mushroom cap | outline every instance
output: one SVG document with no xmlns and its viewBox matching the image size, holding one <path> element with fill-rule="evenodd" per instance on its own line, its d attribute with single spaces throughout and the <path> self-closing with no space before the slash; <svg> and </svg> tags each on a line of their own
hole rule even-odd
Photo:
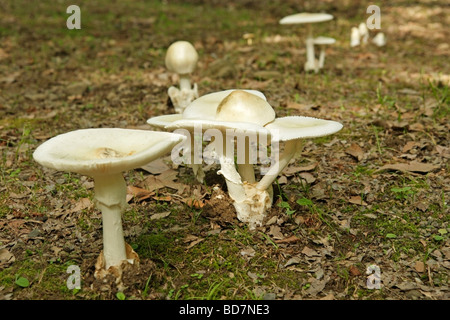
<svg viewBox="0 0 450 320">
<path fill-rule="evenodd" d="M 167 153 L 177 144 L 187 138 L 182 135 L 171 133 L 142 130 L 111 128 L 93 128 L 76 130 L 53 137 L 42 144 L 34 151 L 33 156 L 35 160 L 43 166 L 61 171 L 67 171 L 92 176 L 119 173 L 142 166 Z"/>
<path fill-rule="evenodd" d="M 275 120 L 265 126 L 270 132 L 272 140 L 284 141 L 297 139 L 314 138 L 329 135 L 339 131 L 343 126 L 341 123 L 334 121 L 302 116 L 289 116 L 275 119 Z"/>
<path fill-rule="evenodd" d="M 226 90 L 212 93 L 204 95 L 198 98 L 191 103 L 186 108 L 183 113 L 183 119 L 207 119 L 211 120 L 215 119 L 217 109 L 224 98 L 225 99 L 230 93 L 240 89 L 229 89 L 231 90 Z M 259 97 L 264 100 L 266 100 L 266 98 L 262 92 L 255 90 L 247 90 L 243 89 L 241 90 L 250 93 Z"/>
<path fill-rule="evenodd" d="M 197 64 L 198 60 L 198 54 L 196 50 L 192 44 L 186 41 L 176 41 L 170 45 L 166 53 L 165 60 L 165 64 L 168 69 L 173 72 L 180 74 L 188 74 L 193 72 Z"/>
<path fill-rule="evenodd" d="M 172 114 L 168 115 L 156 116 L 148 119 L 147 122 L 149 125 L 160 128 L 164 128 L 168 125 L 174 122 L 182 119 L 182 114 Z"/>
<path fill-rule="evenodd" d="M 239 89 L 230 89 L 227 90 L 211 93 L 204 95 L 196 99 L 187 106 L 182 115 L 178 114 L 168 115 L 153 117 L 147 120 L 147 123 L 153 126 L 163 128 L 170 129 L 181 128 L 192 129 L 203 121 L 205 124 L 205 129 L 211 127 L 213 123 L 217 123 L 216 118 L 217 109 L 224 98 L 234 91 Z M 262 92 L 255 90 L 241 90 L 252 94 L 266 101 L 266 98 Z M 243 122 L 241 125 L 237 124 L 236 127 L 248 126 L 248 122 Z M 207 124 L 206 121 L 214 121 L 211 123 Z M 185 123 L 186 127 L 181 126 Z"/>
<path fill-rule="evenodd" d="M 319 36 L 319 37 L 314 38 L 313 43 L 316 45 L 326 45 L 333 44 L 337 41 L 334 38 L 328 37 Z"/>
<path fill-rule="evenodd" d="M 261 132 L 268 133 L 264 126 L 275 119 L 275 113 L 273 109 L 262 94 L 255 94 L 250 91 L 240 90 L 229 90 L 208 95 L 208 97 L 199 98 L 188 106 L 183 113 L 183 119 L 174 122 L 165 127 L 168 129 L 183 128 L 192 129 L 196 126 L 201 126 L 205 130 L 210 128 L 214 128 L 222 130 L 233 129 L 256 132 Z"/>
<path fill-rule="evenodd" d="M 327 21 L 331 20 L 334 18 L 331 14 L 323 13 L 298 13 L 296 14 L 290 15 L 283 18 L 278 22 L 281 24 L 294 24 L 311 23 L 315 23 Z"/>
</svg>

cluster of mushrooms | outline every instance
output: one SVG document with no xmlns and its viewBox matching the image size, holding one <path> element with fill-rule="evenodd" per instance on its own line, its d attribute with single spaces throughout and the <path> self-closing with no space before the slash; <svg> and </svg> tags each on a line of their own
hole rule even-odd
<svg viewBox="0 0 450 320">
<path fill-rule="evenodd" d="M 168 89 L 168 94 L 175 108 L 174 114 L 149 118 L 147 123 L 159 131 L 113 128 L 97 128 L 76 130 L 53 137 L 39 146 L 33 154 L 35 161 L 48 168 L 91 176 L 94 181 L 94 196 L 96 205 L 102 214 L 103 238 L 103 249 L 97 260 L 95 276 L 101 279 L 110 274 L 115 276 L 117 284 L 121 283 L 124 265 L 139 265 L 139 257 L 124 240 L 121 216 L 126 208 L 126 183 L 123 173 L 143 166 L 171 152 L 173 162 L 180 160 L 191 167 L 197 179 L 203 181 L 203 164 L 215 163 L 221 168 L 216 172 L 224 177 L 230 198 L 236 210 L 237 219 L 248 224 L 250 230 L 262 226 L 273 201 L 272 184 L 281 172 L 302 148 L 302 140 L 333 134 L 342 129 L 342 124 L 333 121 L 301 116 L 278 117 L 262 92 L 254 90 L 234 89 L 210 93 L 199 97 L 197 85 L 192 86 L 189 78 L 198 61 L 198 55 L 194 47 L 188 41 L 177 41 L 168 48 L 165 61 L 167 69 L 179 75 L 179 88 L 173 86 Z M 311 44 L 319 39 L 307 38 L 308 54 Z M 271 155 L 263 157 L 260 150 L 269 150 Z M 323 21 L 315 17 L 307 16 L 310 22 Z M 259 165 L 260 176 L 254 172 Z"/>
</svg>

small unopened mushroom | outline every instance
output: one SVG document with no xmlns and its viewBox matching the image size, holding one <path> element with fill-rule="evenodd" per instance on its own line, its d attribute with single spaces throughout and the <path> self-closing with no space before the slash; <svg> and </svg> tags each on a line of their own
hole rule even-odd
<svg viewBox="0 0 450 320">
<path fill-rule="evenodd" d="M 325 50 L 324 46 L 327 45 L 333 44 L 337 41 L 333 38 L 320 36 L 314 39 L 314 43 L 315 45 L 319 45 L 321 49 L 320 51 L 319 60 L 319 67 L 320 69 L 324 67 L 325 55 Z"/>
<path fill-rule="evenodd" d="M 196 83 L 192 88 L 191 84 L 190 75 L 195 69 L 198 61 L 198 53 L 192 44 L 187 41 L 176 41 L 170 45 L 166 53 L 165 62 L 167 69 L 178 74 L 179 76 L 179 89 L 172 85 L 168 90 L 168 94 L 172 102 L 177 113 L 182 113 L 185 107 L 191 102 L 198 97 L 198 89 Z"/>
<path fill-rule="evenodd" d="M 303 139 L 323 136 L 335 133 L 342 128 L 341 124 L 334 121 L 305 117 L 288 117 L 276 118 L 273 109 L 262 94 L 256 94 L 250 91 L 234 90 L 209 94 L 205 99 L 201 97 L 188 106 L 183 114 L 183 118 L 178 120 L 165 118 L 167 122 L 165 128 L 169 130 L 184 129 L 191 130 L 197 126 L 203 131 L 217 130 L 215 147 L 219 154 L 219 160 L 221 167 L 219 173 L 223 175 L 226 181 L 229 195 L 233 202 L 239 220 L 248 223 L 250 230 L 263 224 L 267 211 L 272 205 L 271 185 L 276 178 L 289 162 L 301 148 Z M 255 137 L 260 141 L 264 141 L 263 137 L 270 137 L 272 152 L 277 153 L 278 142 L 285 142 L 283 153 L 278 155 L 260 181 L 256 181 L 253 169 L 254 162 L 251 156 L 250 144 L 244 143 L 239 144 L 239 139 L 243 137 Z M 202 100 L 203 107 L 209 103 L 208 113 L 201 114 L 198 109 L 190 110 L 197 100 Z M 235 138 L 238 150 L 237 163 L 235 163 L 234 154 L 229 152 L 230 148 L 234 147 Z M 161 119 L 148 119 L 149 123 L 162 124 Z M 244 155 L 239 162 L 239 152 Z"/>
<path fill-rule="evenodd" d="M 184 139 L 184 136 L 172 133 L 128 129 L 108 128 L 100 128 L 98 129 L 83 129 L 69 132 L 52 138 L 42 144 L 34 151 L 33 156 L 36 161 L 45 167 L 61 171 L 72 172 L 92 177 L 94 181 L 94 193 L 96 205 L 102 214 L 103 236 L 103 248 L 96 265 L 96 277 L 100 278 L 109 273 L 115 275 L 118 284 L 121 280 L 123 263 L 139 263 L 138 256 L 124 240 L 121 216 L 126 207 L 126 183 L 122 173 L 146 164 L 170 151 L 172 147 Z"/>
<path fill-rule="evenodd" d="M 373 43 L 379 47 L 386 45 L 386 37 L 384 33 L 380 32 L 379 34 L 378 32 L 372 40 L 372 44 Z"/>
<path fill-rule="evenodd" d="M 311 24 L 315 23 L 328 21 L 333 19 L 333 16 L 331 14 L 321 13 L 300 13 L 291 15 L 285 17 L 280 20 L 279 23 L 284 25 L 289 24 L 307 24 L 306 53 L 306 61 L 304 67 L 304 71 L 313 71 L 318 72 L 319 68 L 319 61 L 315 58 L 314 45 L 314 41 Z"/>
</svg>

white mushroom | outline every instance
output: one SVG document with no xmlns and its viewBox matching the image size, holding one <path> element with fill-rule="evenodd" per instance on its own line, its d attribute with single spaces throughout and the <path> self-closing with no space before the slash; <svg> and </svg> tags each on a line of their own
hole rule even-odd
<svg viewBox="0 0 450 320">
<path fill-rule="evenodd" d="M 178 74 L 179 76 L 179 88 L 172 86 L 168 89 L 168 94 L 174 106 L 177 113 L 181 113 L 188 104 L 198 97 L 198 91 L 197 84 L 191 87 L 190 74 L 195 70 L 198 60 L 198 53 L 192 44 L 186 41 L 176 41 L 170 45 L 166 53 L 165 62 L 167 69 Z"/>
<path fill-rule="evenodd" d="M 314 46 L 314 42 L 312 30 L 311 23 L 315 23 L 327 21 L 334 19 L 331 14 L 321 13 L 299 13 L 297 14 L 290 15 L 280 19 L 279 23 L 284 25 L 287 24 L 307 24 L 306 52 L 306 62 L 304 66 L 305 71 L 312 71 L 318 72 L 319 68 L 319 63 L 315 57 Z"/>
<path fill-rule="evenodd" d="M 320 36 L 314 39 L 314 43 L 315 45 L 319 45 L 321 48 L 319 58 L 319 67 L 321 70 L 324 66 L 325 56 L 325 50 L 324 46 L 327 45 L 333 44 L 337 41 L 333 38 Z"/>
<path fill-rule="evenodd" d="M 193 144 L 196 139 L 203 135 L 202 129 L 198 133 L 194 128 L 202 126 L 203 121 L 216 120 L 217 109 L 221 101 L 228 96 L 232 92 L 236 89 L 231 89 L 223 91 L 207 94 L 193 101 L 184 111 L 182 115 L 178 114 L 158 116 L 148 119 L 147 123 L 154 127 L 167 129 L 170 128 L 174 130 L 181 128 L 188 130 L 188 132 L 184 132 L 187 138 L 183 145 L 174 148 L 174 152 L 178 152 L 179 148 L 190 153 L 187 163 L 192 167 L 195 177 L 199 182 L 203 183 L 204 173 L 202 169 L 202 159 L 196 154 L 194 154 L 197 150 Z M 244 176 L 250 180 L 253 174 L 253 167 L 245 164 L 240 164 L 239 167 Z M 260 92 L 255 90 L 243 90 L 257 96 L 266 101 L 266 97 Z M 180 126 L 179 120 L 194 120 L 185 126 Z M 214 151 L 217 146 L 217 141 L 216 144 L 213 143 L 209 146 L 208 151 Z M 214 125 L 208 127 L 204 122 L 203 129 L 213 129 Z M 245 129 L 248 124 L 244 124 L 240 129 Z M 218 160 L 214 153 L 215 160 Z M 237 116 L 242 117 L 242 115 Z"/>
<path fill-rule="evenodd" d="M 120 282 L 122 270 L 122 263 L 126 261 L 131 263 L 138 262 L 138 256 L 124 240 L 121 217 L 126 205 L 126 183 L 123 177 L 122 173 L 142 166 L 170 151 L 172 147 L 184 139 L 183 136 L 171 133 L 127 129 L 108 128 L 84 129 L 73 131 L 53 137 L 38 147 L 33 154 L 34 160 L 46 167 L 57 170 L 71 172 L 91 176 L 94 180 L 95 201 L 98 208 L 102 213 L 103 237 L 103 249 L 96 266 L 96 276 L 101 277 L 108 273 L 113 273 Z"/>
<path fill-rule="evenodd" d="M 333 121 L 304 117 L 292 117 L 276 118 L 274 110 L 265 99 L 248 91 L 233 90 L 222 100 L 213 99 L 216 97 L 222 97 L 224 92 L 211 94 L 205 100 L 210 103 L 210 110 L 203 119 L 198 112 L 193 112 L 197 117 L 187 118 L 183 116 L 190 113 L 190 105 L 185 111 L 181 120 L 169 121 L 165 127 L 167 130 L 186 129 L 191 130 L 196 127 L 204 131 L 215 129 L 226 136 L 217 140 L 216 150 L 218 150 L 221 168 L 219 172 L 225 178 L 230 196 L 236 209 L 238 219 L 247 223 L 251 229 L 262 224 L 266 215 L 267 209 L 271 207 L 272 201 L 270 190 L 272 183 L 301 147 L 301 139 L 318 137 L 335 133 L 342 128 L 341 124 Z M 264 137 L 270 137 L 271 141 L 272 153 L 276 153 L 270 167 L 258 183 L 254 178 L 253 165 L 256 164 L 250 155 L 251 151 L 250 144 L 243 143 L 242 137 L 256 137 L 259 143 L 264 142 Z M 229 152 L 235 139 L 237 143 L 237 170 L 234 159 L 234 153 Z M 277 154 L 278 142 L 286 141 L 282 155 Z M 239 162 L 240 148 L 246 148 L 244 154 Z M 161 123 L 160 119 L 153 120 L 149 118 L 148 123 Z M 196 101 L 204 98 L 200 97 Z"/>
<path fill-rule="evenodd" d="M 360 44 L 360 38 L 361 38 L 359 29 L 355 27 L 352 27 L 351 30 L 350 46 L 352 47 L 359 46 Z"/>
<path fill-rule="evenodd" d="M 380 32 L 379 34 L 378 32 L 372 40 L 372 42 L 376 45 L 380 47 L 386 45 L 386 37 L 384 33 Z"/>
<path fill-rule="evenodd" d="M 361 41 L 363 45 L 367 44 L 368 43 L 369 35 L 369 31 L 367 27 L 366 23 L 363 22 L 359 24 L 358 28 L 360 36 Z"/>
</svg>

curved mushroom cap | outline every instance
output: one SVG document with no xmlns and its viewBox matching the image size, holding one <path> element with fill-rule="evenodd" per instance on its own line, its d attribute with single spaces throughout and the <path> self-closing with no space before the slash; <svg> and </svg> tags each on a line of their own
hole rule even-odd
<svg viewBox="0 0 450 320">
<path fill-rule="evenodd" d="M 170 45 L 167 51 L 165 58 L 165 62 L 166 66 L 170 71 L 175 72 L 179 74 L 188 74 L 193 72 L 195 68 L 198 61 L 198 54 L 196 50 L 190 42 L 184 41 L 176 41 Z"/>
<path fill-rule="evenodd" d="M 328 37 L 319 36 L 319 37 L 314 38 L 313 43 L 316 45 L 326 45 L 333 44 L 337 41 L 334 38 Z"/>
<path fill-rule="evenodd" d="M 328 21 L 333 19 L 333 16 L 331 14 L 321 13 L 298 13 L 296 14 L 290 15 L 283 18 L 278 22 L 281 24 L 295 24 L 310 23 L 314 23 Z"/>
<path fill-rule="evenodd" d="M 211 120 L 215 118 L 218 106 L 229 94 L 239 89 L 229 89 L 231 90 L 226 90 L 207 94 L 200 97 L 195 100 L 187 106 L 183 113 L 183 119 L 207 119 Z M 243 89 L 241 90 L 247 92 L 266 100 L 266 98 L 262 92 L 255 90 L 247 90 Z"/>
<path fill-rule="evenodd" d="M 46 167 L 62 171 L 74 172 L 91 176 L 97 176 L 107 174 L 119 173 L 136 168 L 146 164 L 170 151 L 175 145 L 184 140 L 184 136 L 172 133 L 141 130 L 110 128 L 98 128 L 96 129 L 82 129 L 69 132 L 53 137 L 38 147 L 33 154 L 34 160 Z"/>
<path fill-rule="evenodd" d="M 343 125 L 340 123 L 335 121 L 319 119 L 311 117 L 299 116 L 290 116 L 286 117 L 278 118 L 271 123 L 265 126 L 271 133 L 272 140 L 284 141 L 297 139 L 314 138 L 329 135 L 337 132 L 342 129 Z"/>
<path fill-rule="evenodd" d="M 183 119 L 202 120 L 214 120 L 218 106 L 224 98 L 237 89 L 232 89 L 218 92 L 216 92 L 204 95 L 196 99 L 188 105 L 182 114 L 165 115 L 148 118 L 147 123 L 154 127 L 170 129 L 166 127 L 168 126 L 171 128 L 180 128 L 179 123 L 174 127 L 170 126 L 175 122 Z M 265 100 L 267 99 L 262 92 L 254 90 L 242 90 L 255 95 Z M 193 129 L 194 124 L 193 122 L 192 127 Z M 198 124 L 198 121 L 194 122 Z"/>
<path fill-rule="evenodd" d="M 255 95 L 242 90 L 235 90 L 225 97 L 221 102 L 217 108 L 215 119 L 221 121 L 235 121 L 238 119 L 243 119 L 243 122 L 251 122 L 263 126 L 275 119 L 275 112 L 270 104 L 264 99 Z"/>
<path fill-rule="evenodd" d="M 172 123 L 165 128 L 170 129 L 181 128 L 192 129 L 196 126 L 202 126 L 202 129 L 216 128 L 221 130 L 230 129 L 267 133 L 267 131 L 263 126 L 275 119 L 275 112 L 262 94 L 254 94 L 250 91 L 240 90 L 227 90 L 204 97 L 202 101 L 195 103 L 195 101 L 188 106 L 183 114 L 183 119 Z M 206 112 L 201 110 L 209 110 Z"/>
</svg>

